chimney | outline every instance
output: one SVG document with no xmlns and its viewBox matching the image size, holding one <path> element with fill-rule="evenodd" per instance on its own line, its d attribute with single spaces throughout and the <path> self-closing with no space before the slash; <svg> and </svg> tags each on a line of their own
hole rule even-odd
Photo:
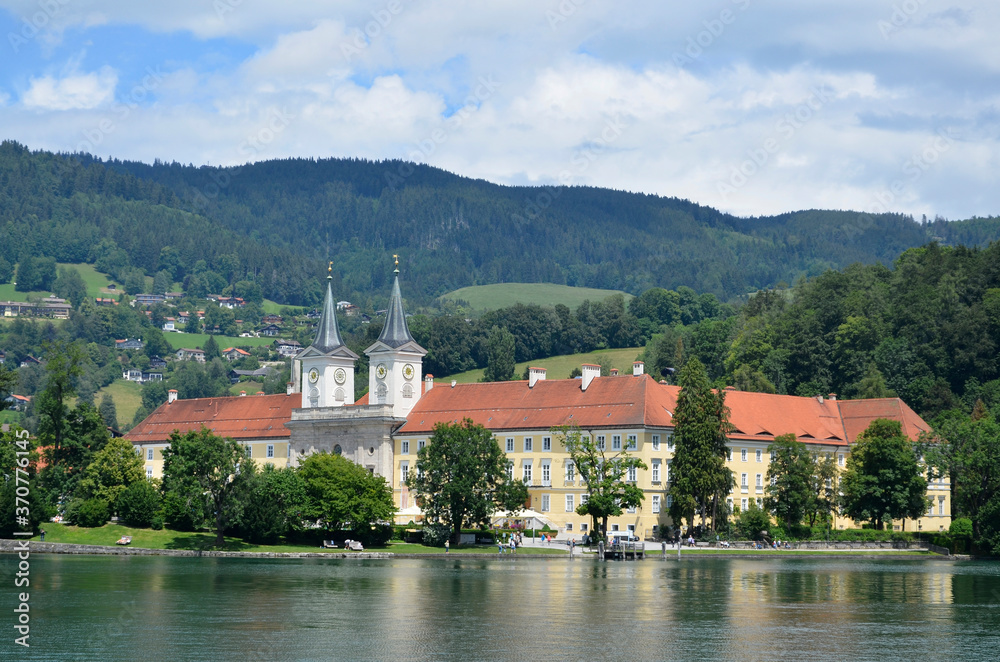
<svg viewBox="0 0 1000 662">
<path fill-rule="evenodd" d="M 258 391 L 254 394 L 260 396 L 265 395 L 265 392 L 263 391 Z"/>
<path fill-rule="evenodd" d="M 178 397 L 178 391 L 175 389 L 170 389 L 168 392 L 168 404 L 173 403 Z"/>
<path fill-rule="evenodd" d="M 529 388 L 533 388 L 537 381 L 544 381 L 546 378 L 546 368 L 529 367 Z"/>
<path fill-rule="evenodd" d="M 246 392 L 245 390 L 241 390 L 240 393 L 240 397 L 244 397 L 246 396 Z"/>
<path fill-rule="evenodd" d="M 633 376 L 640 376 L 644 374 L 644 363 L 641 361 L 635 361 L 633 364 Z"/>
<path fill-rule="evenodd" d="M 616 368 L 612 368 L 609 370 L 610 376 L 618 376 L 619 370 Z"/>
<path fill-rule="evenodd" d="M 456 380 L 452 380 L 451 383 L 451 387 L 454 388 L 456 386 L 457 382 Z"/>
<path fill-rule="evenodd" d="M 594 364 L 584 364 L 581 366 L 582 376 L 581 390 L 586 391 L 593 379 L 600 376 L 601 366 Z"/>
<path fill-rule="evenodd" d="M 424 379 L 425 393 L 433 388 L 433 375 L 427 374 Z"/>
<path fill-rule="evenodd" d="M 829 393 L 827 397 L 828 397 L 828 399 L 832 401 L 836 401 L 837 397 L 837 394 L 833 393 Z"/>
<path fill-rule="evenodd" d="M 822 395 L 818 395 L 817 397 L 816 395 L 817 401 L 821 404 L 823 404 L 824 400 L 824 398 Z"/>
<path fill-rule="evenodd" d="M 292 395 L 294 392 L 294 382 L 288 382 L 286 385 L 286 395 Z"/>
</svg>

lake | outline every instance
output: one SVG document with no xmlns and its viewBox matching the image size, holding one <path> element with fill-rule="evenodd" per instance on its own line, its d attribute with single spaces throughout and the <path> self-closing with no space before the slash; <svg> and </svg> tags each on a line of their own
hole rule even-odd
<svg viewBox="0 0 1000 662">
<path fill-rule="evenodd" d="M 0 555 L 5 585 L 0 659 L 63 660 L 428 660 L 803 660 L 996 660 L 1000 649 L 1000 563 L 954 561 L 778 558 L 755 560 L 707 558 L 606 562 L 578 558 L 333 560 L 317 559 L 249 559 L 35 555 L 31 559 L 31 656 L 12 644 L 14 555 Z"/>
</svg>

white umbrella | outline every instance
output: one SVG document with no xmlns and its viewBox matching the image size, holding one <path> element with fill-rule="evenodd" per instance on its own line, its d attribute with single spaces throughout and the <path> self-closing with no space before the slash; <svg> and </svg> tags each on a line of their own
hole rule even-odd
<svg viewBox="0 0 1000 662">
<path fill-rule="evenodd" d="M 424 514 L 423 510 L 417 505 L 413 505 L 397 511 L 395 517 L 398 518 L 400 517 L 413 519 L 415 518 L 422 517 Z"/>
</svg>

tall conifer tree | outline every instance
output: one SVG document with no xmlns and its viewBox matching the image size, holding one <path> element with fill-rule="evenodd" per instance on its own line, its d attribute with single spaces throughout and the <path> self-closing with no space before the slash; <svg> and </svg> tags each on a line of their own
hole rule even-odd
<svg viewBox="0 0 1000 662">
<path fill-rule="evenodd" d="M 727 447 L 726 434 L 730 429 L 728 408 L 725 404 L 724 391 L 713 391 L 703 365 L 697 358 L 691 357 L 685 364 L 679 376 L 680 392 L 673 418 L 676 449 L 672 465 L 670 494 L 672 498 L 670 514 L 674 522 L 679 525 L 683 519 L 693 526 L 696 513 L 700 511 L 703 527 L 711 515 L 713 529 L 717 523 L 718 503 L 731 489 L 734 481 L 732 472 L 726 467 Z"/>
</svg>

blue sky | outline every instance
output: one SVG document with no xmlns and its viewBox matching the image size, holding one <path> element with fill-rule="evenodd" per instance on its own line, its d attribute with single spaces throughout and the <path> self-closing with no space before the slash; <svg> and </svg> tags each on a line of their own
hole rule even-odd
<svg viewBox="0 0 1000 662">
<path fill-rule="evenodd" d="M 1000 136 L 1000 5 L 983 0 L 952 2 L 933 0 L 750 0 L 598 2 L 594 0 L 509 0 L 502 2 L 393 0 L 279 3 L 265 0 L 176 0 L 167 4 L 114 0 L 0 0 L 0 136 L 38 149 L 90 152 L 102 157 L 223 164 L 293 156 L 403 158 L 504 184 L 572 183 L 683 197 L 744 216 L 813 208 L 884 210 L 956 219 L 1000 214 L 998 143 Z"/>
</svg>

